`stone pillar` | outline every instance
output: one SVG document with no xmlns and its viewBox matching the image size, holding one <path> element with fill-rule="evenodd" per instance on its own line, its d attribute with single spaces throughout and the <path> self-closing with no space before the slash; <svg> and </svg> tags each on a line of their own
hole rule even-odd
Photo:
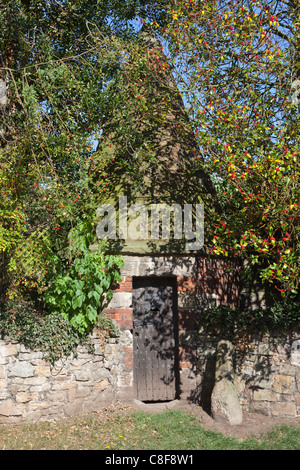
<svg viewBox="0 0 300 470">
<path fill-rule="evenodd" d="M 228 420 L 230 425 L 236 425 L 241 424 L 243 419 L 241 406 L 239 400 L 235 384 L 235 377 L 233 365 L 233 346 L 231 342 L 227 340 L 222 340 L 218 343 L 217 350 L 215 378 L 215 384 L 212 392 L 211 403 L 211 409 L 214 419 Z"/>
</svg>

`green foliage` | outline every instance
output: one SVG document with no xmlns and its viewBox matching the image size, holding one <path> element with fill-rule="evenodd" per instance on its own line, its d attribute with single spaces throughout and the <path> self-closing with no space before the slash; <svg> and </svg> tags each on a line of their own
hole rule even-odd
<svg viewBox="0 0 300 470">
<path fill-rule="evenodd" d="M 84 335 L 99 322 L 107 332 L 114 335 L 114 328 L 101 311 L 112 296 L 112 287 L 119 279 L 120 258 L 105 255 L 105 246 L 98 253 L 91 253 L 89 247 L 94 238 L 93 221 L 97 206 L 107 198 L 107 177 L 103 175 L 103 155 L 95 159 L 95 150 L 110 110 L 117 108 L 122 92 L 111 94 L 112 85 L 118 76 L 124 57 L 123 51 L 130 49 L 130 40 L 135 37 L 135 31 L 128 29 L 140 8 L 151 16 L 163 16 L 165 10 L 144 0 L 121 3 L 113 0 L 72 1 L 8 0 L 0 9 L 0 79 L 6 83 L 6 104 L 0 108 L 0 249 L 5 265 L 4 271 L 7 278 L 2 284 L 1 298 L 14 300 L 16 308 L 28 298 L 38 299 L 49 313 L 35 321 L 37 314 L 23 314 L 18 314 L 12 324 L 11 332 L 29 346 L 39 345 L 38 336 L 45 339 L 46 348 L 55 356 L 60 344 L 55 343 L 55 327 L 59 338 L 65 332 L 71 343 L 77 344 L 77 336 Z"/>
<path fill-rule="evenodd" d="M 300 429 L 296 426 L 277 426 L 266 432 L 260 431 L 258 435 L 249 424 L 249 436 L 242 439 L 237 438 L 214 431 L 203 426 L 199 417 L 181 410 L 168 410 L 161 413 L 147 413 L 128 411 L 122 404 L 116 404 L 105 409 L 103 413 L 95 413 L 65 421 L 45 422 L 29 423 L 13 427 L 3 424 L 0 428 L 0 445 L 2 449 L 13 450 L 39 450 L 43 449 L 52 450 L 105 450 L 104 458 L 111 459 L 112 453 L 106 451 L 124 451 L 128 452 L 149 450 L 153 454 L 152 462 L 158 465 L 163 465 L 166 454 L 170 464 L 175 464 L 200 465 L 201 454 L 196 451 L 203 450 L 299 450 Z"/>
<path fill-rule="evenodd" d="M 207 249 L 212 254 L 249 260 L 248 264 L 259 268 L 259 274 L 264 283 L 285 296 L 297 293 L 299 280 L 300 216 L 299 158 L 300 154 L 299 127 L 299 103 L 293 99 L 293 85 L 299 77 L 299 7 L 297 2 L 289 1 L 270 2 L 266 0 L 235 2 L 224 2 L 212 0 L 204 2 L 177 0 L 170 4 L 168 25 L 159 29 L 168 42 L 175 73 L 186 100 L 198 143 L 207 163 L 207 170 L 219 185 L 219 199 L 221 208 L 211 233 L 212 240 L 207 240 Z"/>
<path fill-rule="evenodd" d="M 115 21 L 119 14 L 128 21 L 133 13 L 125 7 L 118 10 L 113 2 L 65 2 L 29 0 L 9 1 L 0 10 L 2 28 L 0 34 L 0 78 L 7 83 L 7 104 L 1 108 L 0 129 L 0 251 L 4 252 L 3 259 L 8 260 L 6 272 L 8 279 L 0 295 L 19 301 L 28 295 L 41 297 L 44 293 L 51 311 L 62 311 L 82 331 L 94 325 L 98 317 L 97 310 L 111 295 L 110 286 L 117 278 L 117 261 L 100 253 L 89 254 L 87 246 L 81 246 L 77 240 L 76 253 L 70 249 L 69 233 L 75 226 L 78 233 L 81 222 L 88 219 L 93 220 L 98 205 L 105 197 L 105 181 L 94 182 L 90 177 L 94 165 L 92 155 L 103 125 L 108 104 L 105 98 L 108 84 L 119 65 L 119 52 L 109 46 L 110 29 L 108 19 L 111 8 L 115 7 Z M 124 29 L 124 24 L 115 22 L 119 33 Z M 92 242 L 93 235 L 90 230 L 88 245 Z"/>
<path fill-rule="evenodd" d="M 94 238 L 91 231 L 92 226 L 86 222 L 80 224 L 70 232 L 69 239 L 70 243 L 69 252 L 70 258 L 66 264 L 62 263 L 61 259 L 57 259 L 51 272 L 47 278 L 48 287 L 44 294 L 44 299 L 51 312 L 58 312 L 63 313 L 73 327 L 81 333 L 85 333 L 98 323 L 99 314 L 106 304 L 111 298 L 113 293 L 112 287 L 122 280 L 119 271 L 122 262 L 119 256 L 106 255 L 101 251 L 93 253 L 89 249 L 90 241 Z"/>
<path fill-rule="evenodd" d="M 88 345 L 92 353 L 92 345 L 87 335 L 80 334 L 60 312 L 41 314 L 40 309 L 37 309 L 32 302 L 23 300 L 24 301 L 10 301 L 3 306 L 0 312 L 0 337 L 15 340 L 22 344 L 28 349 L 41 351 L 45 360 L 53 365 L 60 358 L 69 356 L 71 354 L 77 355 L 76 348 L 80 345 Z"/>
<path fill-rule="evenodd" d="M 267 0 L 230 4 L 215 1 L 199 2 L 182 0 L 153 2 L 131 0 L 127 2 L 105 1 L 8 0 L 0 9 L 1 28 L 0 33 L 0 79 L 7 83 L 7 104 L 0 109 L 0 250 L 8 264 L 8 287 L 3 294 L 16 301 L 33 292 L 45 301 L 52 314 L 63 315 L 81 335 L 103 318 L 99 312 L 111 296 L 111 288 L 118 279 L 120 260 L 105 254 L 105 249 L 93 254 L 89 249 L 93 236 L 93 220 L 97 206 L 107 200 L 116 187 L 116 173 L 129 175 L 138 188 L 156 172 L 160 155 L 159 137 L 162 129 L 172 137 L 169 152 L 179 143 L 192 140 L 185 126 L 172 83 L 164 80 L 173 71 L 185 97 L 197 142 L 206 162 L 207 170 L 219 185 L 219 200 L 222 211 L 215 222 L 208 248 L 211 254 L 248 259 L 249 265 L 259 266 L 262 280 L 270 283 L 284 295 L 297 293 L 299 274 L 299 109 L 291 101 L 291 84 L 298 68 L 299 11 L 292 2 L 278 2 L 271 7 Z M 139 40 L 131 22 L 139 15 L 168 41 L 170 57 L 165 56 L 161 48 L 151 49 Z M 99 143 L 105 133 L 110 142 L 104 149 Z M 194 170 L 203 169 L 200 159 L 194 162 Z M 233 323 L 237 321 L 232 312 L 227 317 Z"/>
<path fill-rule="evenodd" d="M 106 198 L 106 183 L 100 176 L 95 182 L 91 175 L 95 168 L 93 154 L 106 120 L 107 109 L 114 108 L 117 98 L 108 94 L 109 85 L 120 67 L 122 43 L 122 35 L 128 37 L 128 22 L 135 17 L 136 9 L 148 3 L 136 1 L 120 6 L 114 1 L 86 1 L 43 2 L 36 0 L 20 1 L 9 0 L 0 7 L 1 28 L 0 35 L 0 77 L 7 85 L 6 106 L 1 106 L 0 123 L 0 251 L 5 251 L 10 261 L 10 287 L 6 293 L 12 298 L 22 297 L 25 289 L 37 288 L 41 293 L 46 287 L 46 275 L 55 259 L 68 246 L 68 231 L 87 216 L 94 217 L 97 206 Z M 111 43 L 113 29 L 119 35 L 118 44 Z"/>
<path fill-rule="evenodd" d="M 288 300 L 275 302 L 272 306 L 262 309 L 240 311 L 237 309 L 231 308 L 225 305 L 209 309 L 205 309 L 199 316 L 197 322 L 199 327 L 203 327 L 208 332 L 214 334 L 223 334 L 232 336 L 236 334 L 258 332 L 262 333 L 273 332 L 287 332 L 293 329 L 299 329 L 300 323 L 300 306 L 299 301 L 290 299 Z"/>
<path fill-rule="evenodd" d="M 43 291 L 44 279 L 48 271 L 48 265 L 51 261 L 54 255 L 49 237 L 49 232 L 47 227 L 38 231 L 37 230 L 26 236 L 21 238 L 15 248 L 14 253 L 8 264 L 8 273 L 14 277 L 14 283 L 9 293 L 9 298 L 12 299 L 17 298 L 21 291 L 26 291 L 26 289 L 34 288 L 41 292 Z"/>
</svg>

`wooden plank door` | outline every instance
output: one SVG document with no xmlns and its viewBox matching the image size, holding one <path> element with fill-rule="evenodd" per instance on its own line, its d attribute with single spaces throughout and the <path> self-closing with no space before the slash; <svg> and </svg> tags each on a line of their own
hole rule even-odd
<svg viewBox="0 0 300 470">
<path fill-rule="evenodd" d="M 176 354 L 176 330 L 175 326 L 176 300 L 176 278 L 154 277 L 138 277 L 133 279 L 133 334 L 134 366 L 134 385 L 136 398 L 142 401 L 168 401 L 176 398 L 177 363 Z"/>
</svg>

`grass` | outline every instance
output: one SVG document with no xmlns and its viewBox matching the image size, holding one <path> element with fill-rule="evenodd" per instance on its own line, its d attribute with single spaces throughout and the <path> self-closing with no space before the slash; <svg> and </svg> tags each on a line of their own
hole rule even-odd
<svg viewBox="0 0 300 470">
<path fill-rule="evenodd" d="M 5 425 L 0 425 L 0 449 L 11 450 L 132 450 L 138 451 L 143 450 L 300 450 L 300 428 L 289 426 L 277 426 L 259 438 L 249 437 L 241 440 L 212 431 L 205 430 L 194 416 L 182 411 L 169 411 L 157 414 L 149 414 L 141 412 L 126 411 L 119 413 L 113 411 L 108 413 L 104 416 L 95 414 L 70 420 L 61 420 L 55 423 L 45 422 L 17 426 Z"/>
</svg>

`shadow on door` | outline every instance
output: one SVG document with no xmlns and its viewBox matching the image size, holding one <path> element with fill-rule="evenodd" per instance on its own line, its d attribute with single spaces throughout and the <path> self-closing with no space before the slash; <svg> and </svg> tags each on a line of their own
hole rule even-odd
<svg viewBox="0 0 300 470">
<path fill-rule="evenodd" d="M 138 400 L 150 402 L 175 400 L 178 394 L 179 375 L 178 360 L 178 352 L 177 305 L 177 288 L 176 277 L 156 277 L 133 277 L 133 342 L 134 386 L 135 396 Z"/>
</svg>

